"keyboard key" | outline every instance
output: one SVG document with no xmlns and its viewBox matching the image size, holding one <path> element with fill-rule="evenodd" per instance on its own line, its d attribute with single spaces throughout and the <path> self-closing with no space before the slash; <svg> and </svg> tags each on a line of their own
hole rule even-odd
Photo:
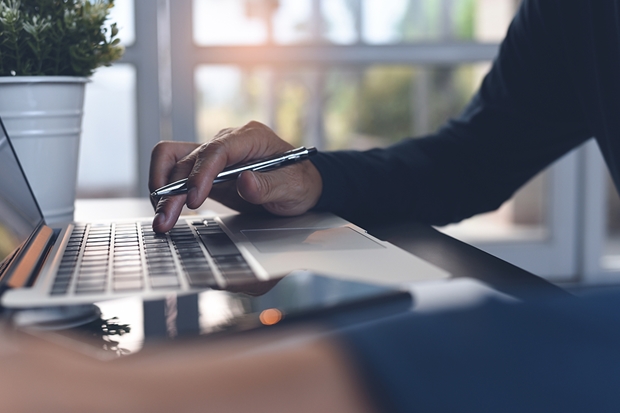
<svg viewBox="0 0 620 413">
<path fill-rule="evenodd" d="M 113 259 L 115 266 L 132 265 L 141 265 L 141 258 L 140 254 L 128 254 L 122 253 L 118 255 L 115 254 L 113 258 Z"/>
<path fill-rule="evenodd" d="M 142 266 L 121 266 L 119 267 L 115 267 L 114 272 L 114 274 L 129 274 L 134 273 L 141 274 L 142 270 Z"/>
<path fill-rule="evenodd" d="M 237 283 L 242 283 L 251 281 L 255 281 L 257 279 L 253 272 L 249 268 L 244 270 L 225 270 L 221 273 L 228 282 Z"/>
<path fill-rule="evenodd" d="M 118 279 L 114 281 L 113 286 L 114 290 L 119 291 L 142 290 L 143 286 L 141 279 Z"/>
<path fill-rule="evenodd" d="M 210 256 L 216 257 L 230 255 L 238 255 L 239 251 L 235 245 L 225 233 L 220 233 L 218 234 L 200 234 L 200 238 L 209 252 Z"/>
<path fill-rule="evenodd" d="M 174 267 L 174 260 L 173 262 L 172 256 L 168 257 L 162 257 L 151 257 L 147 261 L 149 267 L 154 268 L 171 266 Z"/>
<path fill-rule="evenodd" d="M 185 266 L 190 265 L 204 265 L 209 266 L 209 264 L 204 255 L 200 257 L 184 257 L 180 260 Z"/>
<path fill-rule="evenodd" d="M 81 266 L 79 272 L 81 274 L 103 274 L 107 273 L 108 267 L 107 265 L 104 266 L 100 265 L 98 266 L 87 267 Z"/>
<path fill-rule="evenodd" d="M 70 270 L 57 272 L 55 280 L 69 280 L 72 278 L 74 271 L 73 269 Z"/>
<path fill-rule="evenodd" d="M 107 265 L 109 258 L 107 255 L 95 255 L 97 256 L 87 257 L 85 256 L 82 261 L 81 265 L 84 266 L 92 266 L 103 265 Z"/>
<path fill-rule="evenodd" d="M 175 276 L 169 276 L 167 277 L 160 277 L 152 278 L 150 279 L 151 287 L 155 289 L 160 288 L 169 288 L 176 287 L 179 285 L 179 281 L 177 277 Z"/>
<path fill-rule="evenodd" d="M 238 255 L 233 255 L 217 257 L 213 260 L 219 265 L 232 264 L 236 264 L 245 263 L 245 260 L 241 254 L 236 254 Z"/>
<path fill-rule="evenodd" d="M 85 251 L 86 252 L 91 255 L 94 255 L 95 253 L 99 254 L 106 253 L 110 250 L 108 246 L 95 246 L 89 247 L 91 246 L 86 246 Z"/>
<path fill-rule="evenodd" d="M 52 291 L 50 291 L 50 295 L 62 295 L 67 294 L 67 290 L 69 286 L 69 284 L 65 284 L 67 285 L 55 285 L 52 287 Z"/>
<path fill-rule="evenodd" d="M 82 269 L 88 269 L 107 268 L 107 264 L 108 260 L 92 260 L 88 261 L 82 261 L 81 266 Z"/>
<path fill-rule="evenodd" d="M 116 254 L 125 253 L 123 254 L 134 253 L 135 255 L 139 255 L 139 251 L 140 251 L 138 246 L 125 246 L 123 247 L 115 247 L 114 249 L 114 253 Z"/>
<path fill-rule="evenodd" d="M 188 272 L 187 274 L 190 285 L 195 288 L 202 288 L 209 287 L 213 288 L 218 287 L 217 282 L 214 277 L 212 272 Z"/>
<path fill-rule="evenodd" d="M 148 273 L 152 276 L 160 276 L 173 275 L 177 273 L 176 268 L 173 264 L 169 266 L 153 267 L 149 267 L 149 269 Z"/>
<path fill-rule="evenodd" d="M 170 256 L 172 255 L 172 251 L 167 246 L 165 247 L 153 248 L 149 248 L 145 249 L 145 254 L 147 257 L 164 256 Z"/>
<path fill-rule="evenodd" d="M 193 259 L 200 259 L 205 260 L 204 253 L 203 255 L 202 251 L 197 251 L 199 252 L 183 252 L 179 254 L 181 258 L 182 261 Z"/>
<path fill-rule="evenodd" d="M 76 293 L 83 293 L 90 292 L 88 293 L 99 292 L 103 292 L 105 289 L 105 280 L 83 280 L 78 282 L 76 286 Z"/>
<path fill-rule="evenodd" d="M 118 274 L 114 274 L 114 280 L 136 280 L 140 279 L 140 280 L 144 278 L 142 272 L 138 273 L 134 273 Z"/>
<path fill-rule="evenodd" d="M 137 238 L 132 238 L 122 239 L 116 238 L 114 244 L 114 245 L 118 247 L 123 246 L 139 246 L 139 243 Z"/>
<path fill-rule="evenodd" d="M 121 249 L 119 250 L 115 249 L 114 252 L 114 256 L 117 257 L 131 257 L 134 259 L 139 259 L 140 257 L 140 250 L 137 248 L 134 249 L 132 246 L 132 249 Z"/>
</svg>

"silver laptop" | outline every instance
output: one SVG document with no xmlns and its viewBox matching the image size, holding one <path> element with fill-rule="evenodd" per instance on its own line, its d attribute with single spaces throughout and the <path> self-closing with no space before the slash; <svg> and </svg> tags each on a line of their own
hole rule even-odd
<svg viewBox="0 0 620 413">
<path fill-rule="evenodd" d="M 11 308 L 89 303 L 138 294 L 146 298 L 160 298 L 171 293 L 188 293 L 209 289 L 232 289 L 254 281 L 280 278 L 296 270 L 307 270 L 344 278 L 370 281 L 405 282 L 446 278 L 448 273 L 388 243 L 372 237 L 362 229 L 332 214 L 324 213 L 310 213 L 297 217 L 286 218 L 240 215 L 197 217 L 181 217 L 175 227 L 166 234 L 155 234 L 151 227 L 151 219 L 112 222 L 74 223 L 54 228 L 47 226 L 15 154 L 5 129 L 0 120 L 0 271 L 1 305 Z"/>
</svg>

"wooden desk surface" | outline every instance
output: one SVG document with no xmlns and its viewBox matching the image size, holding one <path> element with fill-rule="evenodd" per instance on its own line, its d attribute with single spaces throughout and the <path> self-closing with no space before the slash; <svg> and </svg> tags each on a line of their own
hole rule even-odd
<svg viewBox="0 0 620 413">
<path fill-rule="evenodd" d="M 427 225 L 409 221 L 393 223 L 380 223 L 363 226 L 369 233 L 378 238 L 389 242 L 413 254 L 450 272 L 454 278 L 466 277 L 479 280 L 498 290 L 514 295 L 529 294 L 532 290 L 544 293 L 565 294 L 564 290 L 533 274 L 442 233 Z M 119 199 L 81 199 L 76 201 L 75 221 L 128 218 L 153 217 L 153 210 L 147 198 L 121 198 Z M 215 201 L 209 200 L 198 210 L 194 211 L 186 209 L 183 215 L 202 214 L 213 212 L 220 214 L 234 212 Z"/>
</svg>

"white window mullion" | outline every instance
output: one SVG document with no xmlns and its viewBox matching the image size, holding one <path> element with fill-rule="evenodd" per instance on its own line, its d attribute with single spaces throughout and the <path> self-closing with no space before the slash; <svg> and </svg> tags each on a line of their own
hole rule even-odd
<svg viewBox="0 0 620 413">
<path fill-rule="evenodd" d="M 611 283 L 620 281 L 620 271 L 606 268 L 602 265 L 605 252 L 605 244 L 607 236 L 607 205 L 608 189 L 606 185 L 606 179 L 605 162 L 596 143 L 593 139 L 586 144 L 582 156 L 582 208 L 583 212 L 581 222 L 582 230 L 581 259 L 582 283 L 587 284 L 598 284 Z"/>
</svg>

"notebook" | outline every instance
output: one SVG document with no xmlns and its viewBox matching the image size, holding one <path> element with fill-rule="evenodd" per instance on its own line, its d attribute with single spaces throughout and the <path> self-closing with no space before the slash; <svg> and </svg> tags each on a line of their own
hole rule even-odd
<svg viewBox="0 0 620 413">
<path fill-rule="evenodd" d="M 310 213 L 297 217 L 284 218 L 233 214 L 227 216 L 181 217 L 175 227 L 166 234 L 155 234 L 151 227 L 151 218 L 110 222 L 71 223 L 58 227 L 47 226 L 16 156 L 5 128 L 0 119 L 0 292 L 0 304 L 9 308 L 18 308 L 89 303 L 138 294 L 146 299 L 163 297 L 171 293 L 189 293 L 209 289 L 234 289 L 248 283 L 278 279 L 295 270 L 307 270 L 344 278 L 370 281 L 403 282 L 448 278 L 448 273 L 388 243 L 377 239 L 351 223 L 329 213 Z"/>
</svg>

